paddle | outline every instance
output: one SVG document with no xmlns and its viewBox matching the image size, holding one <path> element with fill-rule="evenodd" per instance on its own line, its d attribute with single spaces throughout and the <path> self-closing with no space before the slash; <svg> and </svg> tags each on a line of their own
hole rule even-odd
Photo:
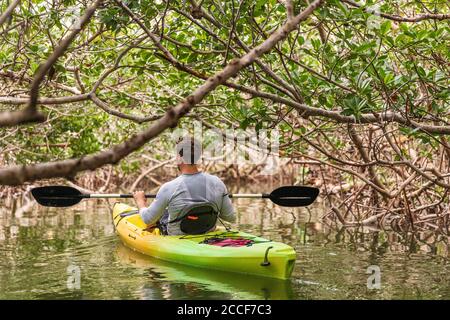
<svg viewBox="0 0 450 320">
<path fill-rule="evenodd" d="M 66 186 L 45 186 L 31 189 L 31 193 L 38 203 L 44 206 L 55 207 L 67 207 L 72 206 L 78 203 L 83 199 L 92 198 L 132 198 L 133 194 L 88 194 L 80 192 L 78 189 Z M 315 201 L 319 193 L 319 189 L 313 187 L 301 186 L 284 186 L 274 190 L 269 194 L 230 194 L 229 198 L 265 198 L 269 199 L 274 203 L 281 206 L 290 207 L 308 206 Z M 145 198 L 154 198 L 157 196 L 153 194 L 146 194 Z"/>
</svg>

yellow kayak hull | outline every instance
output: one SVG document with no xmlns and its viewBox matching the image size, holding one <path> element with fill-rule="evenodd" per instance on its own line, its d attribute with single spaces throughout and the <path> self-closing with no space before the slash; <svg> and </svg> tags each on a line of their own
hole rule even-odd
<svg viewBox="0 0 450 320">
<path fill-rule="evenodd" d="M 160 235 L 159 230 L 155 229 L 151 232 L 145 230 L 146 226 L 138 214 L 130 215 L 125 214 L 137 209 L 122 203 L 115 203 L 113 210 L 113 219 L 116 230 L 123 243 L 130 248 L 143 254 L 167 261 L 200 268 L 225 271 L 281 279 L 288 279 L 293 271 L 296 257 L 295 251 L 292 247 L 282 243 L 272 241 L 246 233 L 238 231 L 228 231 L 221 229 L 202 235 L 168 236 Z M 241 237 L 251 239 L 255 242 L 251 246 L 231 247 L 223 247 L 201 243 L 207 238 L 222 236 Z"/>
</svg>

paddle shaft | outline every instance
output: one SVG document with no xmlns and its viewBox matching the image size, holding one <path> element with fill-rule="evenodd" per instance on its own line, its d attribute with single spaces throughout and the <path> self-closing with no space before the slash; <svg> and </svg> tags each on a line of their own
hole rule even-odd
<svg viewBox="0 0 450 320">
<path fill-rule="evenodd" d="M 95 194 L 83 194 L 76 197 L 83 198 L 133 198 L 133 194 L 97 194 L 93 193 Z M 229 194 L 230 199 L 231 198 L 270 198 L 270 194 Z M 156 196 L 157 195 L 151 194 L 145 194 L 145 198 L 155 198 Z"/>
<path fill-rule="evenodd" d="M 133 194 L 84 194 L 79 196 L 79 198 L 133 198 Z M 264 193 L 260 194 L 229 194 L 228 196 L 231 198 L 255 198 L 259 199 L 264 198 L 271 198 L 270 194 Z M 310 197 L 281 197 L 284 199 L 307 199 Z M 145 194 L 145 198 L 154 198 L 157 196 L 154 194 Z"/>
</svg>

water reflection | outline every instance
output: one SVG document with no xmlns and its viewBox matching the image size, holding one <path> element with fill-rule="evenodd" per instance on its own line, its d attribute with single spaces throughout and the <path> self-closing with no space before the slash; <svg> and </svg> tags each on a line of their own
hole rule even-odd
<svg viewBox="0 0 450 320">
<path fill-rule="evenodd" d="M 0 208 L 0 298 L 33 299 L 256 299 L 407 299 L 450 299 L 449 237 L 443 234 L 427 233 L 403 234 L 365 228 L 335 230 L 319 221 L 325 209 L 320 202 L 309 208 L 283 208 L 275 206 L 269 202 L 238 199 L 234 202 L 239 212 L 237 226 L 244 231 L 289 244 L 295 247 L 297 252 L 297 261 L 291 281 L 270 280 L 203 270 L 167 263 L 141 255 L 123 246 L 114 233 L 110 209 L 114 201 L 85 201 L 69 209 L 42 208 L 29 201 L 22 199 L 18 201 L 3 202 Z M 375 264 L 381 268 L 381 290 L 367 290 L 367 267 Z M 80 288 L 68 288 L 68 266 L 77 266 L 80 270 Z"/>
<path fill-rule="evenodd" d="M 119 261 L 125 265 L 129 265 L 146 270 L 149 277 L 148 281 L 143 285 L 145 294 L 151 292 L 151 296 L 145 295 L 140 298 L 152 299 L 157 290 L 153 282 L 157 281 L 162 282 L 167 281 L 168 285 L 163 288 L 166 290 L 159 290 L 160 298 L 169 299 L 176 299 L 191 298 L 193 290 L 202 295 L 195 298 L 211 298 L 211 292 L 221 292 L 221 298 L 232 299 L 287 299 L 292 298 L 292 293 L 291 282 L 273 279 L 216 271 L 207 270 L 166 262 L 143 255 L 132 250 L 119 243 L 116 252 Z M 149 287 L 152 289 L 148 292 Z"/>
</svg>

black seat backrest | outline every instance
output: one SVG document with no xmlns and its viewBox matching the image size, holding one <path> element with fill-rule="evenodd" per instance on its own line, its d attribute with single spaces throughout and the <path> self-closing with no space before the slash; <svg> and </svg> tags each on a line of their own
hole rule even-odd
<svg viewBox="0 0 450 320">
<path fill-rule="evenodd" d="M 169 223 L 180 222 L 180 229 L 184 234 L 194 235 L 203 234 L 207 232 L 213 228 L 216 224 L 218 216 L 218 213 L 212 205 L 206 203 L 206 204 L 197 205 L 187 210 L 187 212 L 183 214 L 175 220 L 169 222 Z"/>
</svg>

